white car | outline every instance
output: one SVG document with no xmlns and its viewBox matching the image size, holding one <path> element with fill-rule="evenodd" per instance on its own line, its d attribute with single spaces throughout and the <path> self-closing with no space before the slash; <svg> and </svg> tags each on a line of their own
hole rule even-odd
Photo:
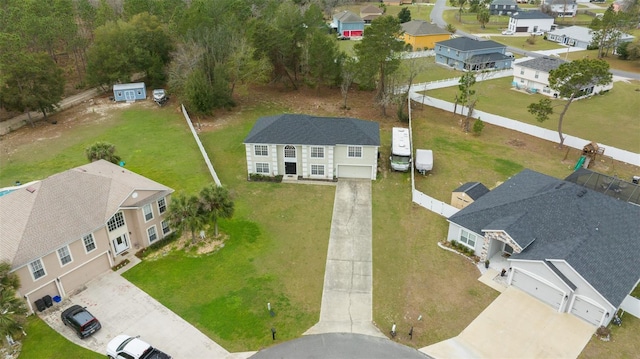
<svg viewBox="0 0 640 359">
<path fill-rule="evenodd" d="M 122 334 L 117 336 L 108 343 L 107 348 L 107 357 L 110 359 L 170 359 L 172 357 L 136 337 Z"/>
<path fill-rule="evenodd" d="M 510 30 L 504 30 L 503 32 L 502 30 L 502 35 L 514 35 L 515 33 L 514 31 Z"/>
<path fill-rule="evenodd" d="M 544 31 L 540 30 L 539 30 L 532 32 L 532 35 L 539 36 L 540 36 L 544 35 Z"/>
</svg>

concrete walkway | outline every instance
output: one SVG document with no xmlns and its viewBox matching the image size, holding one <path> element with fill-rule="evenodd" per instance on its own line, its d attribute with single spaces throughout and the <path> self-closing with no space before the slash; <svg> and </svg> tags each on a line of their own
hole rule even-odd
<svg viewBox="0 0 640 359">
<path fill-rule="evenodd" d="M 304 335 L 328 333 L 354 333 L 381 337 L 385 337 L 372 323 L 372 215 L 371 180 L 347 180 L 339 179 L 336 191 L 328 251 L 320 316 L 320 321 L 306 332 Z"/>
</svg>

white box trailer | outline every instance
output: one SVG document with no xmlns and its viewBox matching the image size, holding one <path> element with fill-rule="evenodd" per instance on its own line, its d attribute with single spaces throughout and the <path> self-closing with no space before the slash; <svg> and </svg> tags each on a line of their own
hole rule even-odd
<svg viewBox="0 0 640 359">
<path fill-rule="evenodd" d="M 433 154 L 432 150 L 417 149 L 415 159 L 415 167 L 417 171 L 424 175 L 427 172 L 432 170 L 433 166 Z"/>
<path fill-rule="evenodd" d="M 392 130 L 392 138 L 390 162 L 392 170 L 407 172 L 411 166 L 411 145 L 409 135 L 409 129 L 394 127 Z"/>
</svg>

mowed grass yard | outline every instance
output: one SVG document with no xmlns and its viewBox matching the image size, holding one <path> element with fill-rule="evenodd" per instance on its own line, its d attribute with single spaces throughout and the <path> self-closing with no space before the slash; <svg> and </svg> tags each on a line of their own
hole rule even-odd
<svg viewBox="0 0 640 359">
<path fill-rule="evenodd" d="M 640 131 L 640 118 L 638 114 L 640 110 L 640 82 L 636 81 L 629 82 L 615 82 L 612 90 L 606 93 L 572 103 L 563 120 L 563 133 L 574 135 L 589 141 L 594 141 L 640 154 L 640 143 L 638 135 Z M 559 106 L 554 108 L 554 113 L 548 121 L 541 123 L 537 122 L 534 116 L 527 111 L 527 106 L 531 103 L 537 102 L 544 95 L 533 95 L 517 91 L 511 89 L 512 77 L 505 77 L 500 79 L 478 82 L 476 88 L 479 98 L 476 108 L 483 111 L 553 130 L 557 130 L 559 113 L 563 109 Z M 458 90 L 456 86 L 428 91 L 426 95 L 452 102 Z M 554 100 L 554 105 L 562 105 L 565 101 L 559 100 Z"/>
<path fill-rule="evenodd" d="M 277 327 L 279 342 L 297 337 L 318 320 L 334 192 L 334 187 L 247 182 L 243 140 L 257 117 L 290 111 L 284 104 L 263 102 L 203 123 L 204 130 L 200 135 L 222 181 L 235 195 L 236 211 L 234 218 L 220 223 L 221 231 L 228 236 L 225 247 L 210 255 L 199 257 L 183 252 L 172 252 L 160 259 L 144 261 L 124 274 L 127 278 L 231 351 L 257 350 L 272 344 L 270 328 Z M 381 173 L 373 185 L 374 320 L 385 334 L 396 322 L 399 334 L 394 340 L 415 347 L 422 347 L 457 335 L 497 296 L 496 292 L 477 281 L 479 274 L 475 266 L 459 256 L 438 248 L 436 243 L 446 237 L 448 223 L 443 218 L 411 203 L 409 175 L 386 170 L 391 128 L 396 121 L 381 121 Z M 113 142 L 129 168 L 181 191 L 194 193 L 211 181 L 181 115 L 172 108 L 145 108 L 136 104 L 125 110 L 116 110 L 91 131 L 80 126 L 73 135 L 34 142 L 11 151 L 11 161 L 6 161 L 4 151 L 0 163 L 0 183 L 11 183 L 15 178 L 34 179 L 85 163 L 83 147 L 97 139 Z M 481 137 L 461 134 L 454 119 L 449 120 L 443 112 L 426 108 L 414 111 L 416 147 L 430 148 L 432 144 L 440 143 L 433 175 L 422 179 L 422 191 L 443 198 L 462 181 L 479 180 L 491 187 L 492 181 L 504 180 L 524 166 L 552 174 L 564 171 L 555 158 L 535 153 L 534 141 L 488 125 Z M 25 342 L 27 354 L 35 345 L 42 354 L 28 357 L 51 357 L 50 349 L 39 342 Z M 508 153 L 504 141 L 513 137 L 521 138 L 526 146 L 516 146 Z M 457 164 L 456 172 L 438 172 L 444 162 Z M 63 338 L 56 333 L 44 331 L 37 334 L 44 340 Z M 36 177 L 21 175 L 34 167 L 40 167 Z M 265 308 L 269 301 L 277 314 L 272 319 Z M 69 159 L 64 168 L 51 158 Z M 412 325 L 415 332 L 411 341 L 407 334 Z M 26 331 L 32 333 L 32 323 Z"/>
</svg>

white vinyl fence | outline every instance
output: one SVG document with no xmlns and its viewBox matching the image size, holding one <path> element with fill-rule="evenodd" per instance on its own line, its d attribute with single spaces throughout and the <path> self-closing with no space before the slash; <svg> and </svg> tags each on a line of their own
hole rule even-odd
<svg viewBox="0 0 640 359">
<path fill-rule="evenodd" d="M 199 148 L 207 166 L 217 186 L 221 186 L 221 183 L 214 169 L 209 157 L 200 140 L 189 116 L 184 105 L 181 105 L 182 111 L 186 121 Z"/>
<path fill-rule="evenodd" d="M 431 197 L 425 194 L 414 188 L 412 192 L 412 201 L 417 204 L 433 212 L 448 218 L 460 210 L 448 204 Z"/>
<path fill-rule="evenodd" d="M 619 308 L 623 309 L 626 313 L 628 313 L 636 317 L 636 318 L 640 318 L 640 299 L 631 296 L 627 296 L 623 301 Z"/>
<path fill-rule="evenodd" d="M 559 137 L 557 131 L 550 130 L 517 121 L 497 115 L 491 114 L 483 111 L 473 110 L 472 118 L 481 118 L 484 122 L 499 126 L 543 139 L 553 142 L 559 142 Z M 598 143 L 600 147 L 605 148 L 605 155 L 620 161 L 640 167 L 640 154 Z M 416 102 L 451 112 L 453 112 L 455 105 L 450 102 L 414 93 L 411 93 L 411 99 Z M 592 141 L 569 135 L 564 134 L 565 138 L 564 144 L 570 147 L 581 150 L 587 144 Z M 467 109 L 459 105 L 457 110 L 461 113 L 466 113 Z"/>
</svg>

